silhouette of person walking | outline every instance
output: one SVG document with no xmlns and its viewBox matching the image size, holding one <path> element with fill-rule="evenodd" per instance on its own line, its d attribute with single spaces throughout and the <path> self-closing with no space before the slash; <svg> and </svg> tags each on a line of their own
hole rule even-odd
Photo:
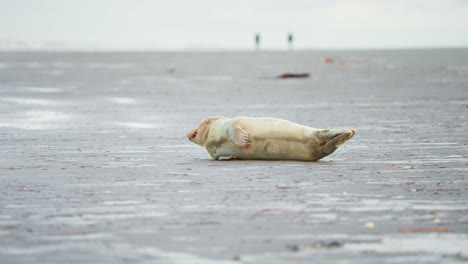
<svg viewBox="0 0 468 264">
<path fill-rule="evenodd" d="M 293 38 L 294 40 L 293 35 L 292 33 L 288 33 L 288 39 L 287 37 L 288 42 L 288 46 L 289 50 L 292 50 L 293 44 Z"/>
<path fill-rule="evenodd" d="M 260 35 L 261 34 L 257 33 L 255 35 L 255 43 L 257 51 L 259 48 L 260 50 L 260 42 L 261 40 Z"/>
</svg>

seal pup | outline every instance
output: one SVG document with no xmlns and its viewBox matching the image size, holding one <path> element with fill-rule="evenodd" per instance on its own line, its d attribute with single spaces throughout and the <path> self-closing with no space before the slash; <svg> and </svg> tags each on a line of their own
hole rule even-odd
<svg viewBox="0 0 468 264">
<path fill-rule="evenodd" d="M 336 149 L 354 136 L 357 131 L 349 129 L 339 129 L 335 130 L 325 129 L 319 129 L 305 126 L 282 119 L 272 118 L 263 118 L 239 117 L 231 119 L 223 116 L 216 116 L 205 119 L 198 127 L 187 134 L 188 139 L 192 142 L 201 146 L 205 147 L 211 157 L 216 160 L 235 159 L 287 160 L 312 161 L 316 161 L 324 157 L 333 153 Z"/>
</svg>

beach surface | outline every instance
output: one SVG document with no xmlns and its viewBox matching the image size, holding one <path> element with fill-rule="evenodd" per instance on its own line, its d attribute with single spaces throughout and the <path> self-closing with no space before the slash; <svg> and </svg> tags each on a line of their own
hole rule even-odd
<svg viewBox="0 0 468 264">
<path fill-rule="evenodd" d="M 0 263 L 343 263 L 462 263 L 468 260 L 468 48 L 433 50 L 248 52 L 142 52 L 114 53 L 0 52 Z M 213 115 L 275 117 L 318 128 L 354 128 L 357 135 L 331 155 L 318 162 L 270 161 L 213 161 L 204 149 L 188 141 L 185 135 L 206 117 Z M 310 73 L 308 78 L 275 78 L 286 73 Z"/>
</svg>

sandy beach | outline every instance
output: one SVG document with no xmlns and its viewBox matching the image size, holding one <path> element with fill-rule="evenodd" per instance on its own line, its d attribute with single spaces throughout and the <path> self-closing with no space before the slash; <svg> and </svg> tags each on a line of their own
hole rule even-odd
<svg viewBox="0 0 468 264">
<path fill-rule="evenodd" d="M 377 263 L 462 263 L 468 260 L 468 49 L 431 49 L 433 50 L 246 52 L 74 52 L 0 52 L 0 263 Z M 275 117 L 318 128 L 354 128 L 358 134 L 333 154 L 318 162 L 268 161 L 213 161 L 204 149 L 188 141 L 185 135 L 206 117 L 213 115 Z M 310 73 L 308 78 L 275 78 L 285 73 Z"/>
</svg>

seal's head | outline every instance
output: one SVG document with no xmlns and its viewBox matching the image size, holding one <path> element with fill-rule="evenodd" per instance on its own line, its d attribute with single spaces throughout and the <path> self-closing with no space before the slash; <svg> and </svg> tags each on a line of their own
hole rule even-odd
<svg viewBox="0 0 468 264">
<path fill-rule="evenodd" d="M 187 134 L 188 139 L 192 142 L 199 145 L 203 146 L 207 139 L 209 134 L 210 129 L 215 122 L 221 119 L 225 119 L 225 117 L 219 116 L 213 116 L 215 117 L 210 117 L 206 119 L 200 124 L 198 128 L 193 130 Z"/>
<path fill-rule="evenodd" d="M 320 139 L 320 145 L 322 148 L 321 152 L 322 152 L 323 157 L 327 156 L 333 153 L 336 149 L 342 145 L 350 139 L 356 134 L 356 130 L 344 129 L 340 129 L 336 130 L 321 130 L 318 135 L 319 141 Z"/>
</svg>

